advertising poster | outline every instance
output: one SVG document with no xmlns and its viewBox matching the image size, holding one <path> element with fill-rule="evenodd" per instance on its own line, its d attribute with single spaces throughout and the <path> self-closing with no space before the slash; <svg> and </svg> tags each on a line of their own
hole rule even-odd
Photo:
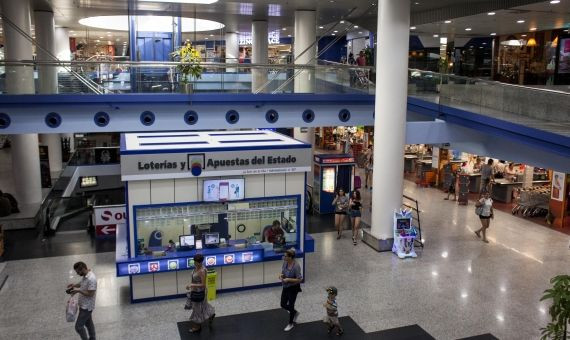
<svg viewBox="0 0 570 340">
<path fill-rule="evenodd" d="M 559 58 L 558 73 L 561 74 L 569 74 L 570 72 L 570 38 L 560 39 L 560 53 Z"/>
<path fill-rule="evenodd" d="M 331 167 L 324 167 L 322 168 L 323 172 L 323 177 L 322 190 L 325 192 L 330 193 L 334 193 L 335 191 L 335 168 Z"/>
<path fill-rule="evenodd" d="M 563 201 L 564 197 L 565 189 L 565 174 L 560 172 L 553 172 L 552 186 L 551 191 L 551 199 L 559 201 Z"/>
</svg>

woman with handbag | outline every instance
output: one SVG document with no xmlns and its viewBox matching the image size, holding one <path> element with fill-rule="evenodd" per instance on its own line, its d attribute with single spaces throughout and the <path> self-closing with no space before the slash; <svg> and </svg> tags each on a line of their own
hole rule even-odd
<svg viewBox="0 0 570 340">
<path fill-rule="evenodd" d="M 214 307 L 209 304 L 206 297 L 207 296 L 206 281 L 207 272 L 203 265 L 204 256 L 198 253 L 194 258 L 195 267 L 192 273 L 192 282 L 185 288 L 190 291 L 190 297 L 192 308 L 192 312 L 190 317 L 191 329 L 189 330 L 191 333 L 200 332 L 202 323 L 207 320 L 209 322 L 209 326 L 211 327 L 215 314 Z"/>
<path fill-rule="evenodd" d="M 293 328 L 297 319 L 299 312 L 295 310 L 295 304 L 298 293 L 302 291 L 300 285 L 303 278 L 300 265 L 295 260 L 295 249 L 288 249 L 284 255 L 284 261 L 280 275 L 279 273 L 279 278 L 283 285 L 283 288 L 281 296 L 281 307 L 289 312 L 289 322 L 285 328 L 284 331 L 288 332 Z"/>
<path fill-rule="evenodd" d="M 480 239 L 482 234 L 482 242 L 489 243 L 486 236 L 486 231 L 490 226 L 490 219 L 494 219 L 493 202 L 490 196 L 491 196 L 489 192 L 484 192 L 482 196 L 476 203 L 476 213 L 479 217 L 481 222 L 482 227 L 478 230 L 474 232 Z"/>
<path fill-rule="evenodd" d="M 359 231 L 361 220 L 361 206 L 362 208 L 361 200 L 361 196 L 359 191 L 355 190 L 352 194 L 349 205 L 350 216 L 352 228 L 352 237 L 353 245 L 357 245 Z"/>
</svg>

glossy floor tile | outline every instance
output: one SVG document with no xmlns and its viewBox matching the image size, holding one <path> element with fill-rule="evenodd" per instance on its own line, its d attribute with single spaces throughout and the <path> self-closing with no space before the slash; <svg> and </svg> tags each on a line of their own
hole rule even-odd
<svg viewBox="0 0 570 340">
<path fill-rule="evenodd" d="M 490 244 L 483 243 L 472 232 L 480 226 L 472 205 L 462 206 L 443 200 L 441 190 L 421 188 L 406 180 L 405 193 L 419 199 L 422 212 L 423 235 L 426 246 L 417 259 L 400 260 L 391 253 L 378 253 L 361 243 L 354 247 L 348 236 L 338 241 L 334 232 L 315 233 L 316 253 L 306 255 L 306 281 L 296 307 L 301 313 L 299 322 L 308 322 L 322 319 L 324 311 L 322 305 L 326 295 L 324 288 L 332 284 L 339 288 L 338 304 L 341 316 L 350 316 L 364 331 L 369 332 L 417 324 L 437 339 L 456 339 L 490 333 L 500 339 L 538 339 L 540 328 L 548 322 L 547 304 L 539 302 L 542 292 L 548 287 L 550 276 L 570 272 L 570 237 L 502 212 L 497 212 L 489 234 Z M 65 321 L 64 309 L 67 296 L 64 291 L 67 283 L 71 281 L 73 262 L 84 260 L 97 274 L 99 287 L 94 317 L 99 339 L 179 339 L 177 322 L 188 320 L 189 314 L 183 309 L 184 299 L 178 299 L 136 304 L 129 303 L 128 279 L 115 277 L 114 252 L 7 261 L 4 271 L 9 277 L 0 295 L 0 339 L 77 339 L 73 325 Z M 269 288 L 221 294 L 212 302 L 219 316 L 274 309 L 279 307 L 280 288 Z"/>
</svg>

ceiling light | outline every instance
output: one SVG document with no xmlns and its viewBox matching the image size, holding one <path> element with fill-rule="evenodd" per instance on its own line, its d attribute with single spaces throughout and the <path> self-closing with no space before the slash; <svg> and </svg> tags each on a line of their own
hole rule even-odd
<svg viewBox="0 0 570 340">
<path fill-rule="evenodd" d="M 520 36 L 524 37 L 527 37 L 527 34 L 523 34 Z"/>
<path fill-rule="evenodd" d="M 520 23 L 518 24 L 523 23 L 526 21 L 521 19 L 516 21 L 518 22 L 516 23 Z"/>
<path fill-rule="evenodd" d="M 288 30 L 284 27 L 281 29 L 284 31 Z"/>
<path fill-rule="evenodd" d="M 490 16 L 492 16 L 496 14 L 495 12 L 488 12 L 487 14 Z"/>
<path fill-rule="evenodd" d="M 551 0 L 550 3 L 551 4 L 556 4 L 560 3 L 560 0 Z"/>
<path fill-rule="evenodd" d="M 319 26 L 319 29 L 323 29 L 324 27 L 323 26 Z"/>
<path fill-rule="evenodd" d="M 433 36 L 434 38 L 438 38 L 440 36 L 438 34 L 434 34 Z"/>
<path fill-rule="evenodd" d="M 338 30 L 334 30 L 334 33 L 338 33 Z"/>
<path fill-rule="evenodd" d="M 445 20 L 444 23 L 448 24 L 452 22 L 451 20 Z"/>
<path fill-rule="evenodd" d="M 212 4 L 217 2 L 219 0 L 140 0 L 138 1 L 145 2 L 153 2 L 172 3 L 178 3 L 197 4 Z"/>
<path fill-rule="evenodd" d="M 336 34 L 334 33 L 330 34 L 333 36 L 336 36 Z"/>
<path fill-rule="evenodd" d="M 473 29 L 471 28 L 465 28 L 465 31 L 470 31 Z"/>
<path fill-rule="evenodd" d="M 537 29 L 537 27 L 533 27 L 528 30 L 532 31 L 536 31 Z"/>
<path fill-rule="evenodd" d="M 72 33 L 75 31 L 72 30 L 68 32 Z"/>
<path fill-rule="evenodd" d="M 418 2 L 413 3 L 416 5 L 417 5 L 421 4 Z"/>
<path fill-rule="evenodd" d="M 210 34 L 210 37 L 214 37 L 214 34 Z"/>
<path fill-rule="evenodd" d="M 359 31 L 358 34 L 363 34 L 363 32 Z"/>
<path fill-rule="evenodd" d="M 289 34 L 288 37 L 292 37 L 293 36 Z"/>
<path fill-rule="evenodd" d="M 340 24 L 344 24 L 345 22 L 346 21 L 342 20 L 341 19 Z"/>
<path fill-rule="evenodd" d="M 100 35 L 99 39 L 103 39 L 105 37 L 101 36 Z"/>
<path fill-rule="evenodd" d="M 126 15 L 117 15 L 115 16 L 100 16 L 84 18 L 78 21 L 82 25 L 96 28 L 122 31 L 128 31 L 129 27 L 129 17 Z M 157 16 L 148 15 L 144 16 L 135 16 L 135 21 L 137 25 L 137 30 L 145 32 L 171 32 L 173 19 L 171 16 Z M 209 31 L 220 29 L 226 25 L 215 21 L 182 17 L 181 20 L 181 32 L 194 32 L 194 27 L 196 32 Z"/>
<path fill-rule="evenodd" d="M 522 46 L 522 44 L 521 40 L 517 39 L 514 35 L 509 35 L 506 40 L 501 42 L 500 44 L 506 46 L 504 47 L 510 46 L 514 47 L 518 47 Z"/>
<path fill-rule="evenodd" d="M 207 37 L 205 37 L 205 40 L 209 40 L 209 38 Z"/>
<path fill-rule="evenodd" d="M 492 33 L 489 35 L 494 36 L 498 35 L 496 34 L 498 33 Z"/>
<path fill-rule="evenodd" d="M 412 26 L 411 28 L 410 26 L 410 30 L 415 30 L 416 28 L 416 26 Z"/>
<path fill-rule="evenodd" d="M 99 43 L 101 41 L 99 40 L 95 40 L 95 42 Z"/>
<path fill-rule="evenodd" d="M 354 25 L 355 30 L 356 29 L 360 27 L 358 25 Z"/>
<path fill-rule="evenodd" d="M 527 46 L 530 47 L 535 47 L 537 46 L 537 42 L 535 38 L 530 38 L 527 43 Z"/>
</svg>

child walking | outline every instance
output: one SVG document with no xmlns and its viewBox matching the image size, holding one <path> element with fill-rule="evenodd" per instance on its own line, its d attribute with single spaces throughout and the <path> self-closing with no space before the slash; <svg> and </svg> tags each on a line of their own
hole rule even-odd
<svg viewBox="0 0 570 340">
<path fill-rule="evenodd" d="M 328 325 L 328 333 L 331 333 L 336 326 L 337 329 L 336 335 L 341 336 L 344 332 L 339 322 L 338 315 L 338 306 L 336 302 L 336 297 L 338 292 L 336 287 L 331 286 L 326 289 L 328 296 L 324 306 L 326 309 L 326 315 L 324 320 Z"/>
</svg>

